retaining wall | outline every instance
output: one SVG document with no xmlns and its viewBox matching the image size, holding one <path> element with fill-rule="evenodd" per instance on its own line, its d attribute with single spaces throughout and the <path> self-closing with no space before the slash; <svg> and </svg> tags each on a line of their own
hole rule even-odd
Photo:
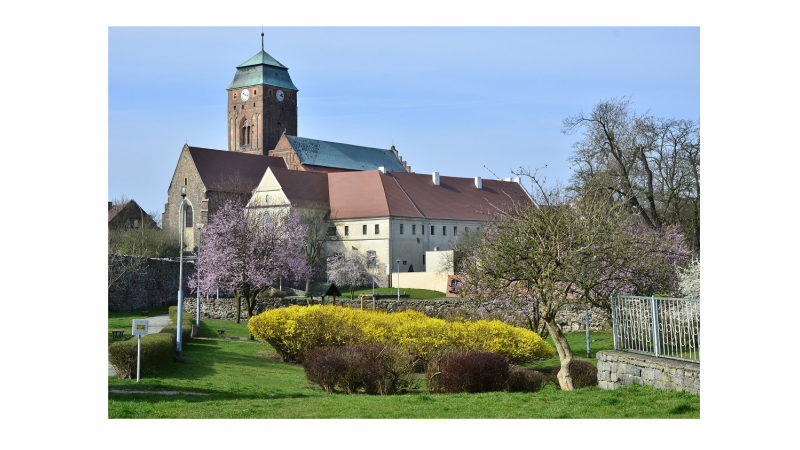
<svg viewBox="0 0 800 450">
<path fill-rule="evenodd" d="M 614 390 L 620 387 L 632 384 L 639 384 L 651 386 L 663 390 L 685 391 L 696 395 L 700 395 L 700 364 L 696 363 L 612 350 L 597 352 L 598 385 L 604 389 Z"/>
<path fill-rule="evenodd" d="M 453 299 L 420 300 L 406 299 L 377 299 L 375 308 L 393 312 L 411 309 L 432 317 L 451 320 L 460 317 L 470 320 L 478 319 L 475 309 L 467 300 L 451 298 Z M 201 300 L 201 319 L 228 320 L 236 320 L 236 304 L 233 298 L 211 298 Z M 555 320 L 565 332 L 585 331 L 585 308 L 582 306 L 563 308 Z M 257 300 L 254 314 L 258 314 L 267 310 L 295 305 L 307 305 L 306 299 L 300 299 L 274 298 L 276 299 Z M 590 331 L 599 331 L 606 326 L 605 320 L 606 314 L 598 309 L 591 309 L 590 314 Z M 196 298 L 186 297 L 184 301 L 184 309 L 196 319 Z M 360 300 L 336 299 L 336 305 L 354 308 L 361 308 Z M 519 320 L 513 325 L 528 328 L 527 321 Z M 365 300 L 364 309 L 373 309 L 372 300 Z M 241 319 L 247 321 L 247 316 L 243 302 Z M 320 304 L 319 298 L 313 304 Z M 325 304 L 331 304 L 329 298 Z"/>
</svg>

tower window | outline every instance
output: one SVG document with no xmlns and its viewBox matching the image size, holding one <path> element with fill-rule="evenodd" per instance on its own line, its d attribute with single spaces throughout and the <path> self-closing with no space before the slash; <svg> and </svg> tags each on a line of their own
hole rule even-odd
<svg viewBox="0 0 800 450">
<path fill-rule="evenodd" d="M 237 94 L 235 92 L 233 95 L 234 100 L 235 99 L 237 98 Z"/>
<path fill-rule="evenodd" d="M 244 146 L 246 145 L 250 145 L 250 137 L 251 127 L 248 120 L 245 119 L 242 126 L 241 131 L 240 141 L 240 145 Z"/>
<path fill-rule="evenodd" d="M 253 94 L 254 96 L 257 95 L 257 90 L 254 90 Z"/>
</svg>

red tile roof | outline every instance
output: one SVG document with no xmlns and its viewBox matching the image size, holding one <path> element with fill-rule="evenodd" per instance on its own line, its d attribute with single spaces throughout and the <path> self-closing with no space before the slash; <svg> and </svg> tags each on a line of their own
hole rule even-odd
<svg viewBox="0 0 800 450">
<path fill-rule="evenodd" d="M 266 171 L 267 167 L 281 168 L 286 169 L 284 158 L 225 151 L 195 147 L 187 147 L 200 175 L 201 179 L 207 190 L 212 191 L 242 193 L 250 193 L 258 184 Z"/>
<path fill-rule="evenodd" d="M 109 223 L 126 205 L 127 204 L 114 204 L 108 211 L 108 219 Z"/>
<path fill-rule="evenodd" d="M 276 179 L 282 188 L 292 206 L 307 207 L 323 207 L 327 209 L 329 204 L 329 195 L 328 178 L 326 173 L 297 171 L 272 167 L 271 169 Z"/>
</svg>

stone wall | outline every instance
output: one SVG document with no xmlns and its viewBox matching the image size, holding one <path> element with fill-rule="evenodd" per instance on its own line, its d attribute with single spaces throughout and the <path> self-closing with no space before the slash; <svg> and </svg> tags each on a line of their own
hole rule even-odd
<svg viewBox="0 0 800 450">
<path fill-rule="evenodd" d="M 108 293 L 108 308 L 112 311 L 129 311 L 133 309 L 174 305 L 177 304 L 179 271 L 179 262 L 175 261 L 129 257 L 122 257 L 126 260 L 109 257 L 109 274 L 116 270 L 121 270 L 119 266 L 124 265 L 130 267 L 132 261 L 138 261 L 140 269 L 132 273 L 128 272 L 123 277 Z M 194 264 L 184 261 L 183 273 L 184 295 L 189 296 L 187 281 L 194 270 Z"/>
<path fill-rule="evenodd" d="M 473 307 L 466 300 L 456 299 L 415 300 L 411 299 L 378 299 L 374 308 L 392 312 L 401 311 L 409 309 L 421 312 L 430 317 L 446 319 L 453 319 L 460 317 L 472 320 L 478 318 Z M 236 320 L 236 305 L 233 298 L 210 298 L 201 300 L 201 319 L 228 320 Z M 574 308 L 565 308 L 557 317 L 557 321 L 565 332 L 585 331 L 585 308 L 581 306 Z M 306 299 L 294 299 L 280 298 L 276 299 L 257 300 L 254 314 L 258 314 L 267 310 L 295 305 L 307 305 Z M 590 313 L 590 331 L 598 331 L 606 327 L 606 314 L 600 310 L 592 309 Z M 184 309 L 196 319 L 196 298 L 185 298 Z M 354 308 L 360 308 L 360 300 L 336 299 L 336 305 Z M 373 309 L 372 300 L 365 300 L 364 309 Z M 527 328 L 529 324 L 519 320 L 515 325 Z M 247 320 L 244 305 L 241 314 L 241 319 Z M 315 304 L 320 304 L 319 299 L 315 299 Z M 325 304 L 331 304 L 329 299 Z"/>
<path fill-rule="evenodd" d="M 645 355 L 618 351 L 601 351 L 596 354 L 599 386 L 604 389 L 614 390 L 620 387 L 632 384 L 642 384 L 664 390 L 685 391 L 696 395 L 700 395 L 700 364 Z"/>
</svg>

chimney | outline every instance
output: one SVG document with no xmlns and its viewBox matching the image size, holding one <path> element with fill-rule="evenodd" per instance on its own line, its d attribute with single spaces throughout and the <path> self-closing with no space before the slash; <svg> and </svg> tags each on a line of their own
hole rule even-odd
<svg viewBox="0 0 800 450">
<path fill-rule="evenodd" d="M 482 182 L 481 177 L 475 177 L 475 184 L 477 188 L 478 189 L 482 189 Z"/>
<path fill-rule="evenodd" d="M 510 177 L 506 177 L 504 180 L 504 181 L 509 182 L 513 181 L 512 180 L 512 178 Z"/>
<path fill-rule="evenodd" d="M 109 211 L 112 207 L 112 203 L 110 200 L 108 203 L 108 209 Z"/>
<path fill-rule="evenodd" d="M 434 185 L 438 186 L 440 185 L 439 172 L 433 172 L 432 176 Z"/>
<path fill-rule="evenodd" d="M 514 180 L 517 184 L 521 184 L 521 178 L 519 177 L 515 177 Z"/>
<path fill-rule="evenodd" d="M 381 166 L 377 169 L 382 173 L 384 174 L 386 173 L 386 169 L 385 166 Z"/>
</svg>

